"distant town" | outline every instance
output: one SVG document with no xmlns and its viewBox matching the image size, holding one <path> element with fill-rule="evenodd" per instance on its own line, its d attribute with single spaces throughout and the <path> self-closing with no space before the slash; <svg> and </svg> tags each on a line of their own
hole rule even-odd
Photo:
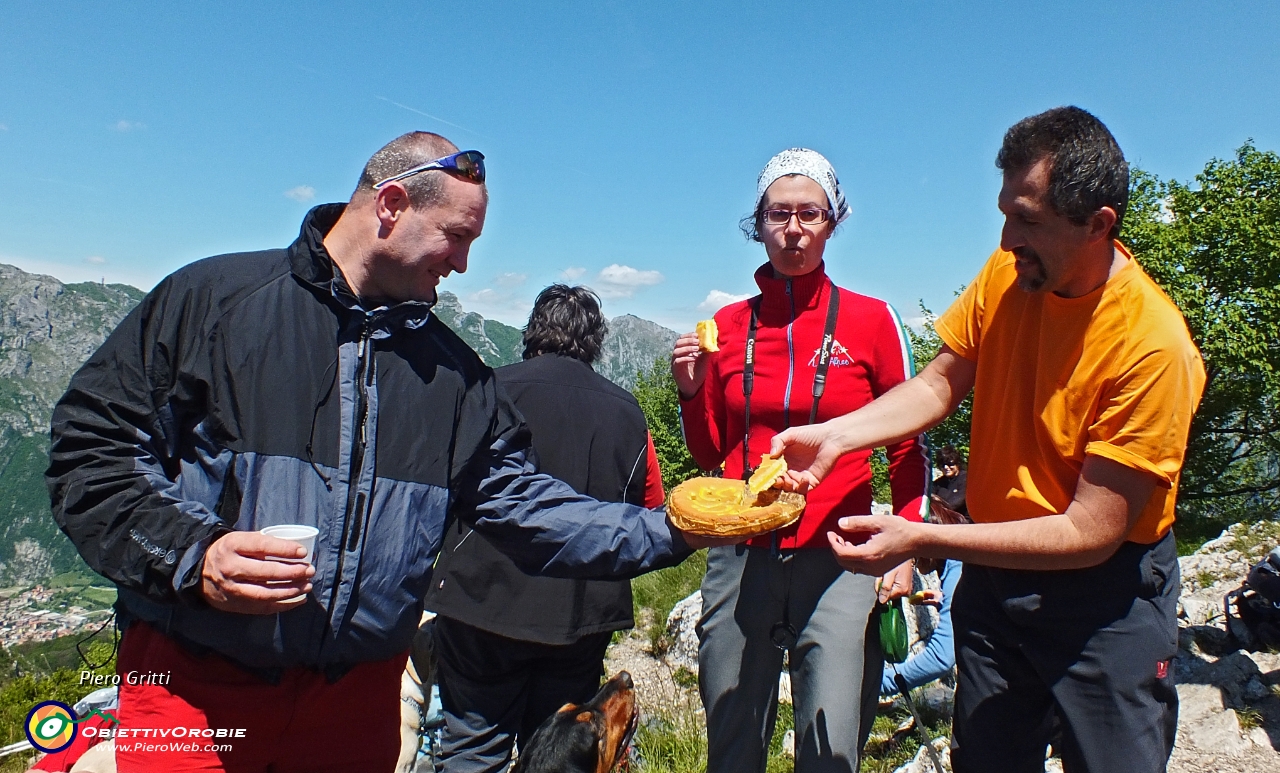
<svg viewBox="0 0 1280 773">
<path fill-rule="evenodd" d="M 65 601 L 65 591 L 40 585 L 25 589 L 0 589 L 0 644 L 7 648 L 30 642 L 42 642 L 75 633 L 93 624 L 98 624 L 110 614 L 110 610 L 98 608 L 94 609 Z"/>
</svg>

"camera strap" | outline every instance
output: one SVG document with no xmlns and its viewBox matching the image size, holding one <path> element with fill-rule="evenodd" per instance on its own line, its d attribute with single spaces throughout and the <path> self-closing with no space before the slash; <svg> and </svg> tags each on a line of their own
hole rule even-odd
<svg viewBox="0 0 1280 773">
<path fill-rule="evenodd" d="M 755 349 L 761 298 L 757 297 L 750 302 L 751 313 L 745 350 L 742 383 L 744 406 L 743 470 L 742 475 L 744 480 L 748 479 L 754 470 L 750 464 L 749 447 L 751 427 L 751 399 L 754 385 Z M 812 402 L 808 420 L 809 424 L 816 423 L 820 399 L 823 395 L 835 340 L 834 336 L 839 312 L 839 290 L 833 283 L 829 283 L 830 291 L 823 337 L 818 354 L 818 359 L 812 389 Z M 789 416 L 784 415 L 786 420 L 789 426 Z"/>
</svg>

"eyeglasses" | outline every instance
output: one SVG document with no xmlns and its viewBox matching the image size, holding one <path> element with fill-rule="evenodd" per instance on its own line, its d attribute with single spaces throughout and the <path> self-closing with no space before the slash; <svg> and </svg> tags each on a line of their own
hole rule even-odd
<svg viewBox="0 0 1280 773">
<path fill-rule="evenodd" d="M 762 211 L 762 220 L 769 225 L 785 225 L 789 223 L 792 217 L 796 217 L 801 224 L 808 225 L 814 225 L 822 223 L 829 219 L 832 215 L 830 210 L 812 208 L 793 211 L 777 209 L 770 209 Z"/>
<path fill-rule="evenodd" d="M 377 190 L 392 182 L 401 180 L 425 171 L 434 170 L 442 170 L 456 173 L 465 178 L 477 183 L 485 183 L 484 155 L 477 150 L 469 150 L 460 152 L 413 167 L 405 171 L 382 180 L 374 184 L 373 188 Z"/>
</svg>

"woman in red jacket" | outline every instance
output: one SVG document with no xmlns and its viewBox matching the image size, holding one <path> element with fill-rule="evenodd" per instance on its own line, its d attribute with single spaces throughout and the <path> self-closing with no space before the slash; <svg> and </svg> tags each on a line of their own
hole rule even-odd
<svg viewBox="0 0 1280 773">
<path fill-rule="evenodd" d="M 783 651 L 788 652 L 796 726 L 796 772 L 857 770 L 860 750 L 873 720 L 883 664 L 873 609 L 875 603 L 910 591 L 910 562 L 879 579 L 845 572 L 836 564 L 826 536 L 841 516 L 871 512 L 872 496 L 869 452 L 844 456 L 822 485 L 809 492 L 807 508 L 798 523 L 740 545 L 711 549 L 702 589 L 703 611 L 699 626 L 699 684 L 708 724 L 708 773 L 763 771 L 774 723 Z M 825 274 L 823 257 L 826 241 L 849 210 L 832 167 L 820 153 L 800 148 L 779 152 L 760 174 L 754 214 L 742 223 L 748 237 L 763 244 L 769 261 L 754 273 L 761 294 L 718 311 L 719 352 L 699 352 L 696 334 L 681 335 L 673 348 L 672 371 L 681 394 L 684 435 L 693 457 L 704 470 L 724 466 L 724 477 L 746 477 L 769 449 L 772 436 L 790 426 L 823 421 L 859 408 L 910 376 L 914 369 L 908 342 L 896 313 L 884 302 L 836 287 Z M 912 439 L 887 448 L 895 513 L 920 521 L 931 479 L 923 440 Z"/>
</svg>

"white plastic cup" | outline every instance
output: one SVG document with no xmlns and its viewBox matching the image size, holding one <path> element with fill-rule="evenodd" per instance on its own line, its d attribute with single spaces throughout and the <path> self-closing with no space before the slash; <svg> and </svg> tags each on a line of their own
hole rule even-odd
<svg viewBox="0 0 1280 773">
<path fill-rule="evenodd" d="M 293 563 L 312 563 L 315 541 L 318 534 L 318 529 L 311 526 L 296 524 L 285 524 L 272 526 L 262 529 L 261 533 L 270 536 L 295 542 L 305 548 L 306 552 L 305 558 L 292 558 L 276 557 L 272 560 Z"/>
</svg>

